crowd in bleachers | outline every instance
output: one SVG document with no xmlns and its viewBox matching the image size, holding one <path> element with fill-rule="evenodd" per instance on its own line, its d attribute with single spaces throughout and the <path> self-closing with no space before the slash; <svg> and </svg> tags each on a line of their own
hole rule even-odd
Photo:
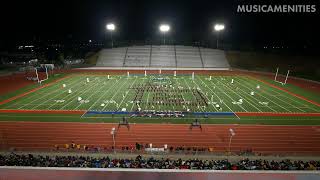
<svg viewBox="0 0 320 180">
<path fill-rule="evenodd" d="M 116 149 L 112 146 L 99 146 L 87 145 L 79 144 L 72 142 L 71 143 L 67 143 L 62 145 L 58 145 L 58 144 L 54 145 L 54 151 L 59 151 L 80 152 L 100 152 L 102 153 L 107 152 L 111 152 L 115 150 L 119 152 L 128 153 L 132 152 L 139 153 L 143 153 L 144 149 L 146 148 L 150 148 L 150 144 L 146 143 L 136 143 L 135 146 L 131 145 L 129 146 L 125 146 L 117 147 Z M 164 148 L 165 152 L 170 153 L 184 153 L 186 154 L 191 153 L 210 152 L 214 152 L 214 147 L 203 147 L 171 146 L 166 146 L 168 147 Z M 247 154 L 252 154 L 252 150 L 250 149 L 243 149 L 245 150 L 241 151 L 242 153 Z M 160 148 L 162 147 L 157 147 Z"/>
<path fill-rule="evenodd" d="M 74 142 L 63 144 L 58 145 L 58 144 L 54 145 L 54 149 L 53 150 L 57 152 L 77 152 L 100 153 L 108 153 L 116 151 L 116 152 L 123 153 L 133 153 L 142 154 L 146 153 L 145 149 L 150 148 L 150 144 L 148 143 L 136 143 L 135 145 L 123 146 L 119 146 L 115 148 L 112 146 L 98 146 L 78 144 Z M 174 146 L 164 145 L 162 146 L 152 146 L 155 148 L 163 148 L 163 151 L 157 153 L 174 154 L 211 154 L 209 153 L 218 154 L 230 154 L 228 151 L 224 152 L 217 152 L 214 147 L 187 146 Z M 236 152 L 232 152 L 232 154 L 237 155 L 261 155 L 260 153 L 256 152 L 255 152 L 250 148 L 246 148 Z M 156 154 L 157 152 L 152 151 Z M 17 149 L 13 149 L 11 150 L 15 150 Z"/>
<path fill-rule="evenodd" d="M 226 160 L 208 160 L 190 159 L 186 160 L 180 159 L 166 159 L 144 158 L 140 155 L 132 159 L 112 159 L 108 157 L 71 156 L 50 156 L 32 155 L 30 154 L 26 155 L 11 154 L 7 155 L 0 155 L 0 166 L 23 166 L 46 167 L 70 167 L 93 168 L 132 168 L 155 169 L 183 169 L 206 170 L 320 170 L 320 161 L 310 161 L 306 162 L 302 161 L 298 161 L 284 160 L 280 161 L 252 160 L 246 159 L 233 163 Z"/>
</svg>

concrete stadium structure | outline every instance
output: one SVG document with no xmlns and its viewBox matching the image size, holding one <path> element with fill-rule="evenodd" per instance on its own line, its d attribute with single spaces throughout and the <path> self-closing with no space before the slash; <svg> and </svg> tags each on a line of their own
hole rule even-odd
<svg viewBox="0 0 320 180">
<path fill-rule="evenodd" d="M 224 51 L 215 49 L 204 48 L 200 47 L 189 46 L 173 45 L 145 45 L 143 46 L 136 46 L 122 47 L 110 49 L 104 49 L 99 52 L 99 56 L 97 61 L 96 68 L 105 68 L 112 67 L 113 69 L 122 68 L 120 69 L 133 68 L 138 68 L 155 69 L 159 68 L 166 69 L 215 69 L 228 70 L 230 66 L 225 56 Z"/>
</svg>

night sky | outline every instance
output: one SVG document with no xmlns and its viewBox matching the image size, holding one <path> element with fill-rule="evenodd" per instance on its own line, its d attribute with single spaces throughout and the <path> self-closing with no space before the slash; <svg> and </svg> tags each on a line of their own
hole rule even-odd
<svg viewBox="0 0 320 180">
<path fill-rule="evenodd" d="M 216 22 L 224 22 L 227 28 L 223 33 L 223 37 L 226 42 L 233 43 L 265 44 L 272 43 L 297 44 L 304 44 L 310 46 L 318 47 L 320 36 L 320 6 L 319 1 L 309 0 L 302 0 L 298 1 L 292 0 L 278 0 L 276 4 L 317 4 L 317 13 L 247 13 L 243 14 L 235 12 L 238 4 L 272 4 L 272 0 L 234 0 L 230 1 L 202 0 L 118 0 L 111 1 L 107 0 L 66 0 L 20 1 L 12 0 L 7 2 L 3 1 L 1 7 L 0 15 L 1 21 L 0 38 L 2 47 L 15 43 L 35 39 L 33 38 L 45 40 L 51 39 L 61 41 L 66 39 L 81 40 L 86 40 L 91 39 L 96 41 L 103 40 L 106 35 L 105 26 L 107 22 L 115 22 L 117 26 L 117 31 L 114 36 L 119 40 L 142 40 L 151 39 L 159 37 L 158 26 L 161 22 L 166 22 L 170 24 L 172 28 L 169 37 L 179 41 L 188 41 L 207 40 L 214 39 L 215 36 L 212 31 L 212 25 Z"/>
</svg>

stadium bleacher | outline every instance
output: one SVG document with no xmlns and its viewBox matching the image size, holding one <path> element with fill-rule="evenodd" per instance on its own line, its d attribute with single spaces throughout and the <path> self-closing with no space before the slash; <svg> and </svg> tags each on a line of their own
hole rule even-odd
<svg viewBox="0 0 320 180">
<path fill-rule="evenodd" d="M 173 45 L 146 45 L 142 46 L 134 46 L 124 47 L 109 49 L 105 49 L 101 50 L 96 66 L 99 67 L 160 67 L 183 68 L 229 68 L 230 66 L 226 59 L 224 51 L 220 50 L 198 47 L 191 46 Z"/>
<path fill-rule="evenodd" d="M 199 48 L 198 47 L 186 46 L 176 46 L 177 62 L 178 67 L 203 67 L 201 61 L 199 50 Z"/>
<path fill-rule="evenodd" d="M 125 58 L 126 50 L 126 48 L 115 48 L 111 49 L 105 49 L 101 50 L 99 54 L 99 58 L 96 65 L 99 66 L 107 66 L 116 67 L 123 66 L 123 62 Z"/>
<path fill-rule="evenodd" d="M 129 67 L 133 67 L 137 66 L 140 67 L 144 67 L 149 66 L 151 45 L 149 46 L 145 45 L 147 46 L 134 46 L 128 47 L 128 50 L 125 56 L 124 62 L 124 66 Z"/>
<path fill-rule="evenodd" d="M 177 66 L 176 63 L 175 51 L 174 46 L 152 46 L 152 50 L 151 65 L 149 66 L 154 67 L 159 67 L 163 66 L 168 67 L 175 67 Z"/>
<path fill-rule="evenodd" d="M 200 48 L 202 58 L 204 65 L 204 67 L 228 67 L 230 66 L 227 60 L 226 60 L 224 52 L 221 50 L 205 48 Z"/>
</svg>

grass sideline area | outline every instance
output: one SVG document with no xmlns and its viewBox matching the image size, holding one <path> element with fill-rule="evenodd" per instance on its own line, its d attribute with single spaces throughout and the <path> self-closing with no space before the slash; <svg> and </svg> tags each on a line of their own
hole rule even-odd
<svg viewBox="0 0 320 180">
<path fill-rule="evenodd" d="M 37 83 L 33 83 L 35 84 L 29 85 L 27 86 L 18 90 L 5 94 L 1 95 L 0 97 L 0 101 L 2 101 L 13 97 L 23 93 L 27 92 L 31 90 L 39 87 L 39 84 Z M 50 83 L 66 76 L 68 74 L 54 74 L 53 76 L 51 75 L 48 80 L 43 82 L 42 85 L 44 85 Z"/>
<path fill-rule="evenodd" d="M 320 103 L 320 98 L 319 94 L 314 93 L 316 92 L 307 91 L 301 88 L 296 86 L 289 83 L 288 83 L 285 85 L 281 85 L 280 83 L 276 82 L 275 81 L 265 77 L 262 77 L 260 78 L 270 83 L 279 87 L 287 90 L 294 93 L 302 96 L 310 100 L 312 100 L 318 103 Z"/>
<path fill-rule="evenodd" d="M 319 117 L 287 117 L 275 116 L 271 117 L 263 116 L 248 117 L 244 116 L 239 119 L 235 118 L 223 119 L 218 118 L 214 119 L 199 118 L 199 121 L 204 124 L 246 124 L 269 125 L 320 125 L 320 121 Z M 94 123 L 118 123 L 122 119 L 121 117 L 117 118 L 105 117 L 99 118 L 95 117 L 89 118 L 84 118 L 79 115 L 53 114 L 26 114 L 0 113 L 0 121 L 24 121 L 47 122 L 71 122 Z M 191 124 L 194 120 L 194 118 L 154 118 L 154 119 L 143 117 L 137 118 L 128 118 L 129 123 L 150 123 L 159 124 L 163 123 L 176 124 Z"/>
</svg>

